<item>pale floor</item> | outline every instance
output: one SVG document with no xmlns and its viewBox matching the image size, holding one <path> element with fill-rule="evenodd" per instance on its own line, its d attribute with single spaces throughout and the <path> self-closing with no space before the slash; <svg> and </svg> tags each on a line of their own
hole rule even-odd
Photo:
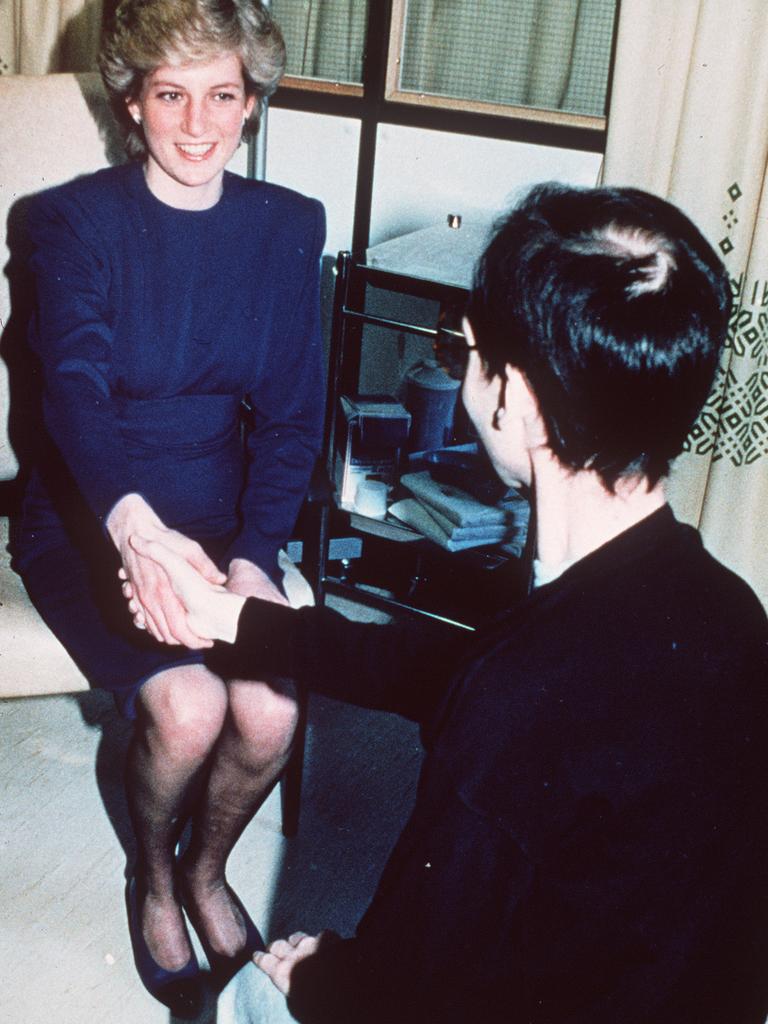
<svg viewBox="0 0 768 1024">
<path fill-rule="evenodd" d="M 77 696 L 0 701 L 0 1023 L 5 1024 L 152 1024 L 171 1021 L 170 1013 L 143 990 L 135 975 L 124 914 L 123 891 L 126 859 L 131 843 L 122 791 L 122 759 L 129 732 L 104 694 L 93 693 Z M 286 841 L 281 835 L 278 793 L 273 793 L 246 832 L 231 859 L 230 880 L 268 938 L 276 938 L 300 927 L 312 931 L 328 925 L 348 935 L 367 903 L 387 855 L 411 803 L 420 758 L 416 729 L 394 717 L 365 712 L 320 699 L 312 701 L 306 777 L 299 837 Z M 217 1019 L 213 995 L 199 1022 L 211 1024 Z"/>
</svg>

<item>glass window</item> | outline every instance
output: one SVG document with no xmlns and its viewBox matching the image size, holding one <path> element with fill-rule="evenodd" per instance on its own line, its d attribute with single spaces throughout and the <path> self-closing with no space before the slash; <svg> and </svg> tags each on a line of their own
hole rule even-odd
<svg viewBox="0 0 768 1024">
<path fill-rule="evenodd" d="M 333 85 L 357 87 L 358 92 L 362 82 L 362 68 L 369 0 L 271 0 L 271 12 L 282 29 L 286 44 L 288 86 L 292 79 L 300 79 L 299 84 L 306 88 L 313 80 Z"/>
<path fill-rule="evenodd" d="M 388 99 L 510 114 L 525 117 L 597 126 L 605 115 L 606 96 L 617 0 L 393 0 L 393 23 L 388 81 Z"/>
</svg>

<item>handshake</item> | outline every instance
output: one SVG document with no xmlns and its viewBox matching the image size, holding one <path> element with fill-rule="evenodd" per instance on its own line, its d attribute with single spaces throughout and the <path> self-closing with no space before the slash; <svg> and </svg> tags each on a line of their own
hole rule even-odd
<svg viewBox="0 0 768 1024">
<path fill-rule="evenodd" d="M 136 627 L 146 631 L 159 642 L 196 649 L 211 647 L 214 639 L 235 640 L 239 616 L 246 598 L 251 597 L 287 604 L 285 597 L 261 568 L 246 558 L 232 558 L 226 574 L 220 570 L 199 543 L 165 524 L 140 494 L 131 492 L 118 501 L 107 517 L 105 524 L 118 552 L 121 562 L 120 577 L 124 596 Z"/>
<path fill-rule="evenodd" d="M 201 564 L 199 557 L 191 559 L 160 540 L 133 535 L 129 539 L 130 547 L 143 565 L 152 564 L 165 590 L 169 588 L 184 620 L 185 631 L 184 640 L 176 639 L 157 627 L 148 610 L 157 606 L 152 594 L 142 594 L 124 566 L 119 571 L 123 591 L 136 628 L 149 630 L 155 638 L 167 643 L 182 643 L 194 649 L 211 647 L 217 638 L 232 643 L 236 636 L 239 617 L 247 596 L 254 596 L 282 603 L 288 603 L 262 570 L 247 561 L 227 577 L 210 562 Z"/>
</svg>

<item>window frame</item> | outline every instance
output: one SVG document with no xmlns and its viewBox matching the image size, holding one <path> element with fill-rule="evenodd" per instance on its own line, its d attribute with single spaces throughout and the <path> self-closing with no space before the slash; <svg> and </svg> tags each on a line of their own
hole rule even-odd
<svg viewBox="0 0 768 1024">
<path fill-rule="evenodd" d="M 597 153 L 605 153 L 606 127 L 586 127 L 577 124 L 519 116 L 509 107 L 503 107 L 501 114 L 429 104 L 414 104 L 387 97 L 387 68 L 395 0 L 369 0 L 362 86 L 343 87 L 328 80 L 291 77 L 284 80 L 277 92 L 269 101 L 272 107 L 353 119 L 360 123 L 360 129 L 352 249 L 356 254 L 368 248 L 372 208 L 377 139 L 379 127 L 385 124 L 435 131 Z M 607 107 L 609 107 L 618 22 L 617 12 L 609 71 Z"/>
<path fill-rule="evenodd" d="M 363 84 L 339 82 L 329 79 L 316 78 L 301 76 L 285 75 L 280 82 L 280 88 L 333 95 L 360 97 L 364 96 L 364 88 Z"/>
<path fill-rule="evenodd" d="M 392 8 L 387 54 L 385 100 L 413 105 L 508 117 L 547 124 L 568 126 L 597 131 L 605 130 L 607 118 L 603 116 L 581 114 L 540 107 L 515 105 L 470 99 L 439 94 L 420 93 L 399 88 L 401 55 L 404 43 L 408 0 L 391 0 Z M 609 62 L 612 67 L 613 47 Z"/>
<path fill-rule="evenodd" d="M 409 106 L 502 117 L 548 125 L 569 127 L 598 132 L 605 132 L 607 120 L 606 115 L 588 115 L 542 107 L 498 103 L 447 95 L 422 93 L 401 89 L 399 83 L 401 56 L 404 41 L 408 0 L 389 0 L 388 30 L 386 34 L 385 69 L 383 102 L 402 104 Z M 365 91 L 365 83 L 340 82 L 330 79 L 293 75 L 285 75 L 280 86 L 289 90 L 310 93 L 363 98 Z M 610 91 L 616 28 L 620 0 L 617 0 L 617 12 L 614 27 L 614 43 L 611 54 L 607 95 Z M 369 14 L 368 31 L 370 31 L 370 7 L 382 0 L 369 0 Z"/>
</svg>

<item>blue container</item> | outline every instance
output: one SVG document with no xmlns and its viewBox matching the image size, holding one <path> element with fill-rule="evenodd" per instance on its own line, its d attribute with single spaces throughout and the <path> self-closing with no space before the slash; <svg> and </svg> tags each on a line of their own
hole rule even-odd
<svg viewBox="0 0 768 1024">
<path fill-rule="evenodd" d="M 412 416 L 411 429 L 408 442 L 408 450 L 414 452 L 438 449 L 449 443 L 452 437 L 456 402 L 461 383 L 451 378 L 432 360 L 423 360 L 413 365 L 405 376 L 406 388 L 405 406 Z"/>
</svg>

